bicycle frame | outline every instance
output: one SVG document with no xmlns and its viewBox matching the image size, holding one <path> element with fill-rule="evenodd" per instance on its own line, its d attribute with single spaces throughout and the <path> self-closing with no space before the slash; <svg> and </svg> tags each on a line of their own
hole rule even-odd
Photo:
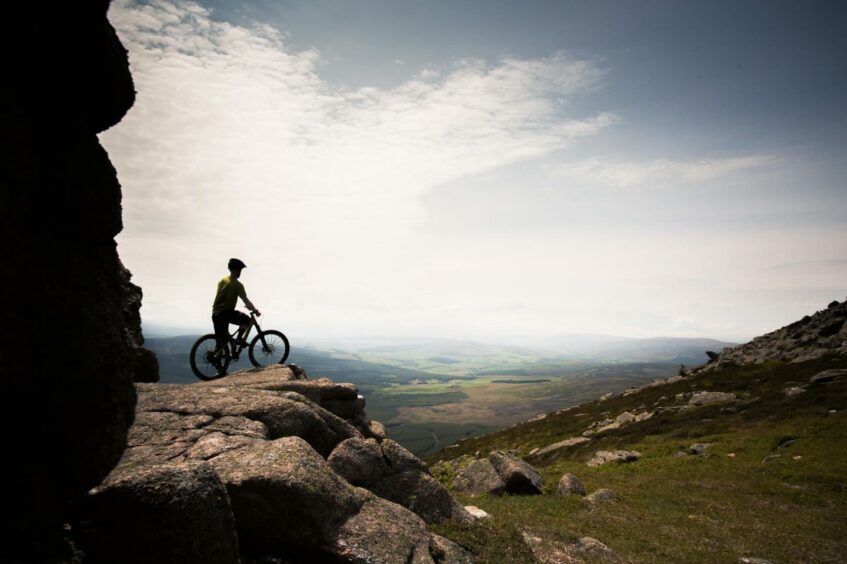
<svg viewBox="0 0 847 564">
<path fill-rule="evenodd" d="M 245 348 L 244 346 L 233 344 L 241 329 L 240 326 L 231 333 L 228 341 L 224 346 L 232 357 L 235 359 L 239 358 L 240 352 Z M 246 342 L 254 326 L 260 335 L 262 331 L 255 316 L 251 311 L 250 316 L 250 322 L 247 327 L 242 338 L 243 341 Z M 264 347 L 266 345 L 263 338 L 262 342 Z"/>
</svg>

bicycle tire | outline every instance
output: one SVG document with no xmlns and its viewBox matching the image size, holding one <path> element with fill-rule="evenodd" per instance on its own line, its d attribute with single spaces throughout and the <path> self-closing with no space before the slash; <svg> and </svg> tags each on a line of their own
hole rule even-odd
<svg viewBox="0 0 847 564">
<path fill-rule="evenodd" d="M 213 352 L 217 347 L 217 337 L 213 334 L 208 334 L 199 338 L 192 347 L 190 354 L 190 364 L 193 372 L 196 377 L 202 380 L 212 380 L 220 378 L 226 375 L 230 360 L 228 357 L 218 364 L 211 362 L 208 358 L 208 353 Z"/>
<path fill-rule="evenodd" d="M 288 357 L 290 352 L 290 346 L 287 337 L 279 331 L 273 330 L 265 330 L 256 335 L 251 342 L 249 348 L 249 358 L 251 362 L 255 367 L 268 366 L 272 364 L 283 364 Z M 263 335 L 269 350 L 264 350 L 264 346 L 262 342 Z"/>
</svg>

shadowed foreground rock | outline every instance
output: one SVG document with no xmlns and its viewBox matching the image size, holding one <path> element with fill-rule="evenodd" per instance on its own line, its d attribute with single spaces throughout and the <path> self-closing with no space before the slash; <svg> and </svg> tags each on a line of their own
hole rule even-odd
<svg viewBox="0 0 847 564">
<path fill-rule="evenodd" d="M 208 465 L 183 463 L 152 466 L 113 473 L 105 483 L 93 491 L 90 497 L 92 521 L 97 527 L 88 531 L 88 559 L 97 562 L 116 562 L 145 564 L 151 562 L 181 564 L 187 562 L 201 562 L 226 564 L 238 562 L 238 545 L 233 514 L 224 485 Z"/>
<path fill-rule="evenodd" d="M 151 476 L 170 476 L 175 472 L 203 472 L 217 483 L 227 512 L 209 517 L 216 524 L 231 519 L 230 537 L 237 537 L 241 558 L 248 561 L 276 560 L 302 562 L 435 562 L 445 554 L 468 554 L 458 546 L 434 539 L 425 523 L 451 519 L 470 523 L 470 516 L 429 473 L 423 462 L 394 441 L 366 439 L 357 426 L 368 428 L 355 385 L 297 379 L 298 375 L 282 365 L 238 373 L 214 382 L 179 386 L 138 384 L 138 415 L 129 435 L 129 449 L 107 480 L 91 493 L 86 507 L 91 553 L 120 556 L 120 544 L 103 545 L 104 534 L 128 507 L 154 506 L 148 486 Z M 191 493 L 205 497 L 208 487 L 197 484 L 179 490 L 184 501 L 169 507 L 165 517 L 151 519 L 149 540 L 134 547 L 133 562 L 158 562 L 174 540 L 163 534 L 158 543 L 153 528 L 166 523 L 195 519 L 191 505 L 202 506 L 202 500 L 191 500 Z M 182 562 L 229 562 L 231 552 L 221 548 L 219 560 L 207 559 L 186 550 Z M 352 414 L 345 420 L 310 399 L 341 404 L 338 411 Z M 219 543 L 227 540 L 226 532 L 219 534 Z"/>
</svg>

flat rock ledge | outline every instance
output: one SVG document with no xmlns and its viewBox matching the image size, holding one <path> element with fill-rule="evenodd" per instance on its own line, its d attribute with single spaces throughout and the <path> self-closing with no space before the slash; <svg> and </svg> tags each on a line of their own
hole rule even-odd
<svg viewBox="0 0 847 564">
<path fill-rule="evenodd" d="M 550 458 L 569 451 L 590 441 L 590 439 L 585 437 L 573 437 L 551 444 L 533 451 L 530 455 L 535 459 Z"/>
<path fill-rule="evenodd" d="M 99 561 L 178 563 L 236 563 L 240 561 L 305 561 L 413 563 L 472 562 L 472 555 L 455 543 L 430 533 L 426 523 L 449 519 L 471 523 L 472 518 L 429 473 L 425 464 L 397 443 L 372 431 L 384 429 L 365 417 L 364 402 L 355 386 L 323 379 L 311 381 L 282 365 L 239 372 L 216 381 L 185 385 L 137 384 L 138 398 L 136 420 L 129 433 L 128 446 L 120 463 L 100 486 L 91 491 L 81 509 L 86 526 L 82 542 Z"/>
<path fill-rule="evenodd" d="M 637 461 L 642 455 L 636 451 L 616 450 L 614 451 L 597 451 L 592 459 L 589 460 L 586 464 L 590 467 L 595 467 L 612 462 L 617 463 L 627 463 Z"/>
<path fill-rule="evenodd" d="M 735 393 L 723 392 L 700 391 L 694 393 L 689 400 L 688 404 L 692 406 L 701 406 L 734 401 L 737 399 Z"/>
</svg>

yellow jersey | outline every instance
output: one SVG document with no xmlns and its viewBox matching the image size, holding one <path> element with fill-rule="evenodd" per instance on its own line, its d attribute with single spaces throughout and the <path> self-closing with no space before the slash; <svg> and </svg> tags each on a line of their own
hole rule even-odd
<svg viewBox="0 0 847 564">
<path fill-rule="evenodd" d="M 236 279 L 230 275 L 221 278 L 217 286 L 217 290 L 213 305 L 212 313 L 215 315 L 228 311 L 234 310 L 236 306 L 238 298 L 246 299 L 244 286 Z"/>
</svg>

